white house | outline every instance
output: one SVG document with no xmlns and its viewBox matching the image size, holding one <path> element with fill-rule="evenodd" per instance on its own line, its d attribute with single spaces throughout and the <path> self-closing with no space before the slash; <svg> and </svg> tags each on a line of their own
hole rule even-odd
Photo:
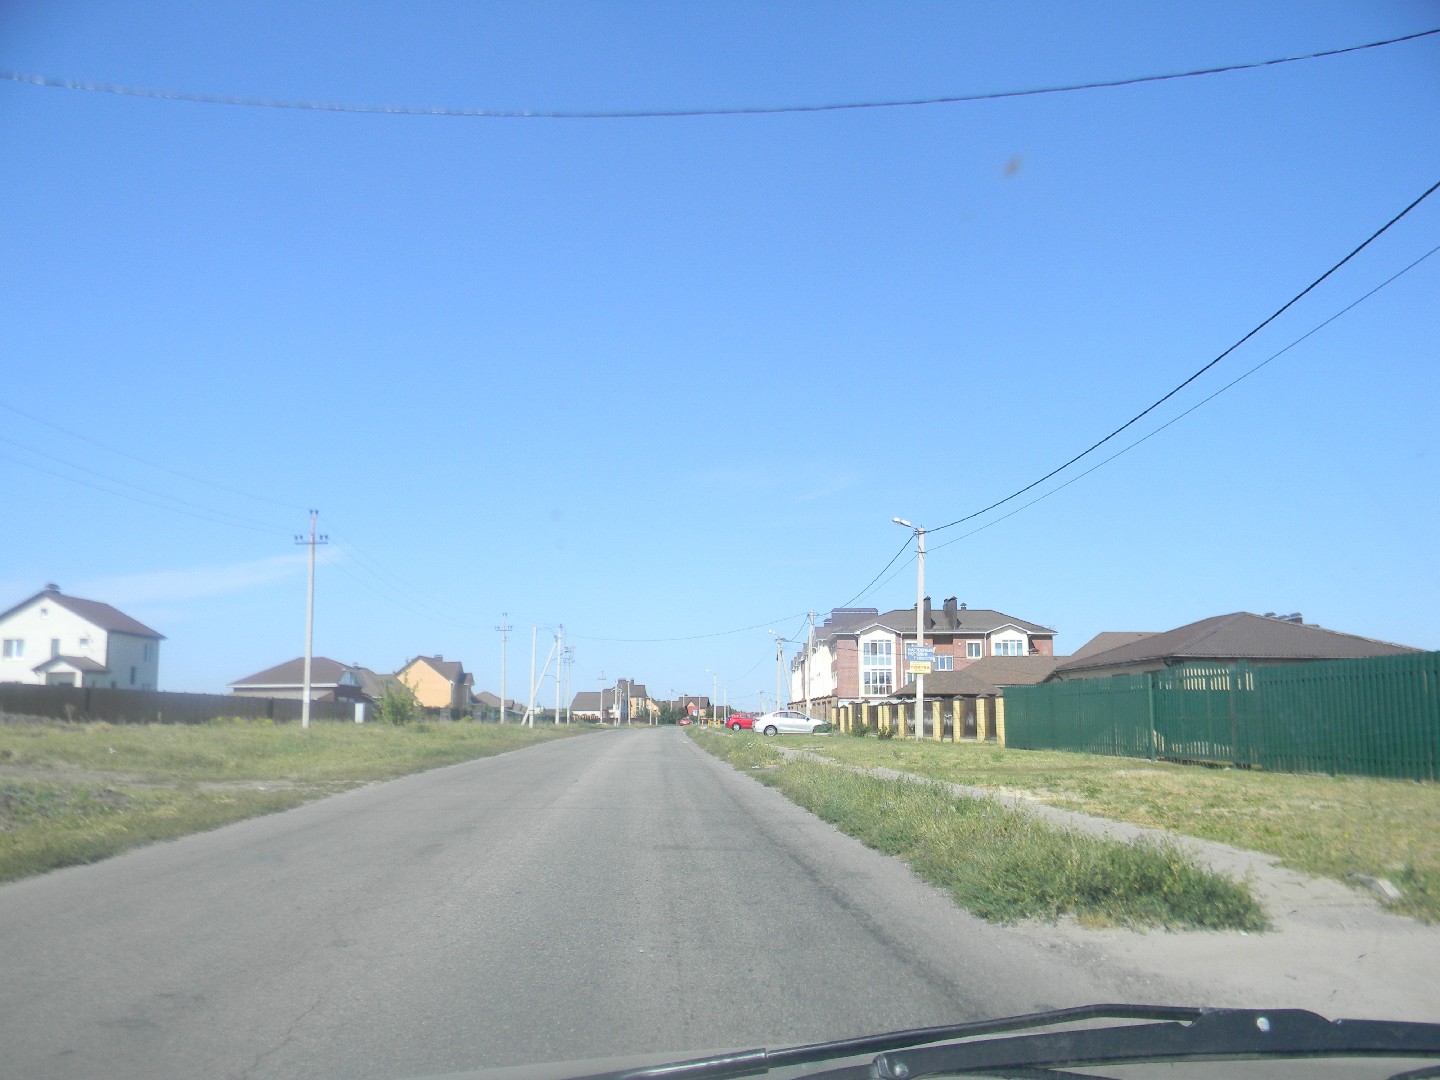
<svg viewBox="0 0 1440 1080">
<path fill-rule="evenodd" d="M 158 686 L 158 654 L 162 635 L 107 604 L 65 595 L 54 584 L 0 614 L 0 682 L 105 687 L 154 691 Z"/>
</svg>

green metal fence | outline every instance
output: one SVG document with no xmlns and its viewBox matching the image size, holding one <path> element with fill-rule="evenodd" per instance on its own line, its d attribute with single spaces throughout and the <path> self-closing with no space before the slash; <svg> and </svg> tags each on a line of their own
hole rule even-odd
<svg viewBox="0 0 1440 1080">
<path fill-rule="evenodd" d="M 1075 680 L 1005 690 L 1007 745 L 1023 749 L 1053 749 L 1168 760 L 1210 762 L 1294 772 L 1319 772 L 1428 780 L 1440 780 L 1440 652 L 1374 658 L 1279 665 L 1183 664 L 1154 674 Z"/>
</svg>

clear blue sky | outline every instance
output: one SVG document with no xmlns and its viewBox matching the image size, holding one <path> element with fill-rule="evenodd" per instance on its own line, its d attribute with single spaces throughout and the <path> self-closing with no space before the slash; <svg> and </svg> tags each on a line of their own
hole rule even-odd
<svg viewBox="0 0 1440 1080">
<path fill-rule="evenodd" d="M 1026 485 L 1118 425 L 1228 347 L 1440 178 L 1440 37 L 1330 59 L 1124 88 L 923 107 L 758 116 L 577 120 L 400 116 L 225 106 L 0 82 L 0 221 L 0 607 L 56 581 L 68 592 L 113 603 L 163 632 L 162 687 L 209 691 L 303 650 L 306 507 L 332 537 L 319 570 L 316 652 L 388 671 L 420 652 L 458 658 L 496 689 L 501 612 L 511 617 L 510 695 L 523 698 L 530 626 L 563 623 L 576 649 L 575 689 L 630 674 L 659 694 L 709 691 L 715 669 L 738 705 L 775 685 L 767 628 L 793 634 L 803 612 L 846 603 L 906 541 L 895 514 L 935 529 Z M 662 110 L 885 100 L 1024 89 L 1251 62 L 1362 43 L 1440 26 L 1440 4 L 1408 2 L 608 4 L 12 0 L 0 9 L 0 69 L 65 80 L 282 101 L 550 111 Z M 1230 610 L 1297 612 L 1334 629 L 1440 648 L 1436 476 L 1440 461 L 1440 254 L 1236 386 L 1111 464 L 974 536 L 961 525 L 932 536 L 927 591 L 1056 627 L 1062 653 L 1104 630 L 1159 630 Z M 1440 243 L 1438 194 L 1263 332 L 1113 444 L 1124 447 L 1279 350 Z M 903 562 L 860 601 L 883 609 L 914 603 L 914 569 Z"/>
</svg>

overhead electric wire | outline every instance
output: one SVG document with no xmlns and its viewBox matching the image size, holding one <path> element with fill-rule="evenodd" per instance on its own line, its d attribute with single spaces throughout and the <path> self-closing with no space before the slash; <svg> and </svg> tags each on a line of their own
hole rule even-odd
<svg viewBox="0 0 1440 1080">
<path fill-rule="evenodd" d="M 70 430 L 47 419 L 27 412 L 5 402 L 0 402 L 0 407 L 33 422 L 47 426 L 63 434 L 157 470 L 234 495 L 292 510 L 303 512 L 305 508 L 297 506 L 264 496 L 260 496 L 211 481 L 144 458 L 86 435 Z"/>
<path fill-rule="evenodd" d="M 133 502 L 215 524 L 244 529 L 274 536 L 282 531 L 271 527 L 262 527 L 237 521 L 228 521 L 215 516 L 203 508 L 187 509 L 182 506 L 174 506 L 156 502 L 107 487 L 7 454 L 0 454 L 0 458 L 62 480 Z"/>
<path fill-rule="evenodd" d="M 1209 395 L 1132 443 L 1032 500 L 966 533 L 934 546 L 931 551 L 936 551 L 973 536 L 1047 499 L 1139 446 L 1224 393 L 1340 318 L 1440 251 L 1440 245 L 1431 249 L 1388 278 L 1281 349 L 1267 357 Z"/>
<path fill-rule="evenodd" d="M 289 110 L 301 110 L 343 113 L 493 119 L 607 120 L 612 119 L 657 119 L 795 114 L 936 106 L 1116 88 L 1232 73 L 1345 55 L 1422 39 L 1440 34 L 1440 27 L 1377 41 L 1283 57 L 1175 72 L 1016 90 L 991 91 L 916 98 L 766 106 L 701 107 L 677 109 L 616 110 L 500 110 L 466 107 L 346 104 L 329 102 L 288 100 L 167 90 L 72 79 L 0 69 L 0 79 L 34 86 L 192 103 Z"/>
<path fill-rule="evenodd" d="M 938 527 L 927 531 L 931 533 L 939 532 L 983 515 L 1019 497 L 1060 473 L 1125 431 L 1214 367 L 1316 288 L 1413 210 L 1440 187 L 1437 181 L 1361 243 L 1252 329 L 1169 391 L 1121 425 L 1062 464 L 1021 488 L 981 509 Z"/>
</svg>

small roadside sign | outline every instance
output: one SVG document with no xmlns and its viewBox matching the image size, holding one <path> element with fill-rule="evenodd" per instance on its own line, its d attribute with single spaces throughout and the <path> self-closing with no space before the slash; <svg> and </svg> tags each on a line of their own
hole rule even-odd
<svg viewBox="0 0 1440 1080">
<path fill-rule="evenodd" d="M 934 659 L 934 648 L 930 646 L 921 646 L 913 644 L 907 644 L 905 648 L 907 664 L 907 673 L 913 675 L 931 673 Z"/>
</svg>

